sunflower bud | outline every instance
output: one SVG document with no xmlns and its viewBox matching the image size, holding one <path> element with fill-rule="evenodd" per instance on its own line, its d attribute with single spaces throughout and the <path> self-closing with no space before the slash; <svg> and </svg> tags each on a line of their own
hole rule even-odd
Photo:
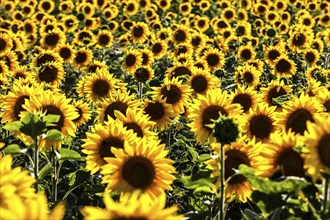
<svg viewBox="0 0 330 220">
<path fill-rule="evenodd" d="M 213 136 L 216 138 L 217 142 L 221 143 L 222 145 L 227 144 L 229 144 L 237 140 L 239 136 L 240 132 L 238 131 L 240 130 L 238 124 L 236 123 L 235 122 L 233 118 L 221 116 L 216 120 L 215 120 L 212 127 L 213 131 Z"/>
</svg>

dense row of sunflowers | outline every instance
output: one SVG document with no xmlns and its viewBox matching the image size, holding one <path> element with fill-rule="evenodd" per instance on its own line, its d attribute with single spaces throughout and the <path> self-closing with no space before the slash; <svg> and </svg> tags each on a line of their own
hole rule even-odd
<svg viewBox="0 0 330 220">
<path fill-rule="evenodd" d="M 314 207 L 301 189 L 296 197 L 282 191 L 286 201 L 298 200 L 300 205 L 306 207 L 300 216 L 329 217 L 328 191 L 330 170 L 330 1 L 286 0 L 247 0 L 233 1 L 183 0 L 179 1 L 163 0 L 74 0 L 2 0 L 0 6 L 0 113 L 1 124 L 0 147 L 0 219 L 76 219 L 182 219 L 192 208 L 189 187 L 184 180 L 202 170 L 206 171 L 210 183 L 200 187 L 201 198 L 207 194 L 213 207 L 218 207 L 220 194 L 225 192 L 226 210 L 230 210 L 228 204 L 256 204 L 251 195 L 260 189 L 241 170 L 243 164 L 253 169 L 256 176 L 264 180 L 279 181 L 292 178 L 316 188 L 315 198 L 322 206 Z M 86 172 L 92 188 L 102 187 L 87 203 L 71 206 L 70 193 L 82 187 L 78 179 Z M 176 148 L 183 143 L 185 150 L 200 158 L 184 167 Z M 265 211 L 260 207 L 252 209 L 264 218 L 276 215 L 275 210 Z M 206 212 L 211 219 L 224 210 L 214 208 Z M 47 121 L 52 114 L 58 116 L 51 123 Z M 64 195 L 59 192 L 61 187 L 70 191 Z M 236 218 L 228 212 L 226 218 Z M 182 188 L 187 194 L 179 194 Z M 65 160 L 65 153 L 71 154 Z M 248 213 L 241 213 L 240 218 Z"/>
</svg>

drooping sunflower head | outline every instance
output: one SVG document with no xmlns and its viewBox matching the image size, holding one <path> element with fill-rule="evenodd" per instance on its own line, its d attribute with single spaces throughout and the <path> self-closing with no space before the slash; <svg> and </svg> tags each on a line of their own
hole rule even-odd
<svg viewBox="0 0 330 220">
<path fill-rule="evenodd" d="M 189 125 L 194 133 L 197 141 L 202 144 L 206 142 L 208 138 L 212 135 L 212 128 L 208 127 L 213 123 L 213 120 L 217 120 L 219 118 L 220 114 L 224 116 L 238 117 L 242 112 L 241 106 L 238 104 L 232 104 L 227 93 L 223 92 L 219 89 L 214 89 L 207 92 L 204 96 L 200 95 L 194 100 L 194 104 L 191 105 L 189 112 L 192 112 L 187 116 L 191 122 Z"/>
<path fill-rule="evenodd" d="M 175 169 L 172 165 L 173 161 L 164 157 L 169 153 L 164 149 L 165 145 L 163 143 L 161 146 L 159 141 L 147 141 L 145 138 L 134 144 L 124 146 L 124 149 L 120 149 L 112 148 L 112 152 L 115 157 L 111 158 L 105 158 L 106 163 L 101 169 L 101 173 L 104 175 L 102 183 L 106 183 L 107 185 L 106 191 L 111 191 L 122 192 L 125 194 L 129 194 L 136 190 L 140 190 L 142 194 L 148 197 L 152 200 L 157 200 L 157 196 L 164 196 L 164 190 L 172 190 L 171 184 L 175 179 L 172 173 L 175 173 Z"/>
<path fill-rule="evenodd" d="M 277 119 L 276 124 L 283 127 L 286 132 L 290 130 L 297 134 L 303 135 L 307 128 L 306 125 L 307 121 L 313 122 L 315 121 L 314 117 L 316 113 L 322 112 L 322 107 L 320 103 L 313 97 L 309 97 L 306 93 L 306 95 L 302 93 L 299 97 L 294 96 L 291 100 L 287 101 L 283 106 L 283 110 L 277 114 Z"/>
<path fill-rule="evenodd" d="M 304 163 L 305 159 L 303 154 L 295 148 L 301 145 L 301 140 L 291 131 L 286 132 L 282 132 L 277 131 L 271 135 L 270 142 L 264 145 L 262 149 L 257 157 L 257 172 L 256 174 L 269 177 L 274 178 L 278 177 L 279 175 L 284 176 L 296 176 L 300 177 L 305 175 Z"/>
</svg>

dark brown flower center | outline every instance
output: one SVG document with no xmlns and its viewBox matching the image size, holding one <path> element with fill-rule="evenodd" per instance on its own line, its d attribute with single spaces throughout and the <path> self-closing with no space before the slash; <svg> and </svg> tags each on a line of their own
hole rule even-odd
<svg viewBox="0 0 330 220">
<path fill-rule="evenodd" d="M 212 67 L 213 67 L 219 64 L 220 60 L 220 57 L 216 54 L 208 54 L 206 58 L 206 60 L 209 66 Z"/>
<path fill-rule="evenodd" d="M 127 56 L 125 60 L 126 65 L 127 67 L 131 67 L 135 65 L 136 61 L 136 56 L 132 54 L 131 54 L 127 55 Z"/>
<path fill-rule="evenodd" d="M 7 44 L 5 40 L 4 39 L 0 39 L 0 51 L 4 50 L 6 48 Z"/>
<path fill-rule="evenodd" d="M 173 72 L 173 76 L 172 74 L 173 77 L 178 77 L 184 75 L 189 75 L 187 76 L 191 75 L 191 71 L 186 67 L 182 66 L 175 68 Z"/>
<path fill-rule="evenodd" d="M 226 19 L 230 19 L 233 18 L 234 14 L 231 10 L 227 10 L 224 15 Z"/>
<path fill-rule="evenodd" d="M 179 87 L 178 87 L 175 85 L 171 85 L 168 91 L 167 87 L 168 86 L 166 86 L 161 89 L 161 93 L 163 97 L 164 98 L 166 99 L 166 103 L 171 104 L 175 104 L 181 100 L 182 96 L 182 92 Z"/>
<path fill-rule="evenodd" d="M 75 109 L 76 109 L 78 113 L 78 117 L 72 121 L 76 123 L 77 122 L 81 119 L 83 115 L 83 111 L 80 107 L 76 106 L 75 105 Z"/>
<path fill-rule="evenodd" d="M 36 61 L 37 64 L 37 67 L 41 66 L 41 65 L 46 63 L 49 62 L 55 61 L 55 60 L 54 56 L 53 56 L 49 54 L 44 54 L 40 55 L 37 59 L 37 63 Z"/>
<path fill-rule="evenodd" d="M 101 36 L 100 34 L 98 41 L 101 46 L 105 46 L 109 44 L 107 43 L 109 43 L 111 39 L 110 38 L 107 34 L 102 34 Z"/>
<path fill-rule="evenodd" d="M 297 34 L 293 37 L 293 41 L 292 42 L 295 46 L 300 47 L 304 45 L 306 41 L 306 36 L 303 34 Z"/>
<path fill-rule="evenodd" d="M 59 54 L 64 60 L 65 60 L 69 59 L 72 55 L 72 53 L 70 49 L 71 48 L 64 47 L 60 49 Z"/>
<path fill-rule="evenodd" d="M 87 60 L 88 57 L 86 52 L 80 51 L 78 52 L 77 53 L 75 57 L 75 60 L 77 64 L 84 64 Z"/>
<path fill-rule="evenodd" d="M 118 149 L 123 149 L 124 147 L 124 140 L 123 140 L 118 137 L 115 137 L 111 136 L 102 140 L 99 144 L 99 153 L 102 160 L 103 158 L 104 163 L 106 163 L 104 160 L 105 157 L 114 157 L 114 155 L 111 151 L 111 147 L 120 148 Z"/>
<path fill-rule="evenodd" d="M 93 94 L 97 94 L 96 95 L 101 97 L 107 95 L 109 93 L 110 87 L 109 82 L 106 80 L 102 79 L 98 79 L 93 83 L 92 88 L 92 90 Z"/>
<path fill-rule="evenodd" d="M 248 83 L 252 83 L 254 79 L 254 75 L 249 71 L 247 71 L 243 73 L 243 77 L 244 81 Z"/>
<path fill-rule="evenodd" d="M 126 115 L 126 111 L 128 107 L 129 106 L 125 103 L 120 101 L 115 101 L 117 102 L 114 102 L 109 105 L 108 106 L 105 111 L 104 117 L 104 121 L 108 121 L 108 116 L 110 116 L 114 119 L 116 119 L 115 112 L 115 110 L 119 111 L 124 115 Z"/>
<path fill-rule="evenodd" d="M 284 59 L 280 59 L 276 64 L 275 68 L 276 68 L 277 71 L 281 73 L 285 73 L 289 71 L 289 69 L 290 71 L 292 67 L 290 62 L 288 60 Z"/>
<path fill-rule="evenodd" d="M 270 135 L 273 129 L 273 125 L 272 121 L 268 116 L 264 115 L 260 114 L 262 115 L 257 115 L 253 116 L 251 120 L 250 119 L 250 124 L 249 128 L 252 135 L 258 138 L 263 139 L 268 138 Z"/>
<path fill-rule="evenodd" d="M 58 34 L 56 33 L 50 33 L 52 34 L 48 34 L 45 38 L 45 43 L 49 46 L 56 46 L 59 41 L 60 38 Z"/>
<path fill-rule="evenodd" d="M 137 136 L 142 138 L 144 136 L 143 133 L 142 129 L 141 128 L 137 123 L 133 122 L 127 122 L 126 124 L 125 122 L 123 126 L 126 128 L 128 129 L 126 130 L 133 130 L 133 132 L 137 134 Z"/>
<path fill-rule="evenodd" d="M 276 105 L 279 106 L 279 104 L 275 104 L 273 103 L 273 99 L 274 99 L 280 96 L 285 95 L 287 94 L 285 90 L 281 87 L 280 88 L 278 91 L 278 86 L 277 86 L 273 88 L 268 92 L 267 98 L 268 104 L 272 105 Z"/>
<path fill-rule="evenodd" d="M 26 110 L 22 107 L 23 103 L 24 105 L 25 99 L 29 99 L 29 96 L 27 95 L 21 95 L 23 96 L 18 97 L 13 108 L 14 115 L 16 119 L 16 120 L 20 120 L 20 119 L 19 115 L 21 111 L 25 111 Z"/>
<path fill-rule="evenodd" d="M 318 153 L 321 163 L 329 168 L 330 168 L 330 135 L 328 132 L 321 137 L 319 143 L 318 141 L 317 149 Z"/>
<path fill-rule="evenodd" d="M 226 111 L 223 107 L 216 105 L 211 105 L 206 108 L 202 114 L 202 123 L 204 128 L 210 132 L 212 132 L 212 129 L 207 126 L 208 125 L 213 123 L 212 120 L 216 120 L 219 118 L 220 114 L 220 113 L 225 116 L 227 116 L 227 112 Z"/>
<path fill-rule="evenodd" d="M 253 103 L 251 95 L 244 93 L 240 94 L 237 94 L 233 99 L 233 103 L 237 103 L 241 105 L 242 106 L 245 113 L 249 111 L 249 110 L 252 106 L 252 101 Z"/>
<path fill-rule="evenodd" d="M 132 187 L 141 189 L 145 189 L 149 187 L 153 182 L 156 174 L 156 172 L 155 168 L 153 164 L 149 159 L 139 156 L 134 156 L 136 157 L 132 157 L 125 162 L 122 168 L 121 172 L 122 176 Z"/>
<path fill-rule="evenodd" d="M 149 70 L 145 68 L 141 67 L 142 68 L 138 68 L 135 72 L 135 78 L 138 80 L 136 81 L 142 82 L 146 82 L 150 77 L 151 76 Z"/>
<path fill-rule="evenodd" d="M 316 57 L 314 53 L 315 52 L 308 52 L 305 54 L 305 58 L 308 63 L 314 63 L 316 61 Z"/>
<path fill-rule="evenodd" d="M 50 83 L 55 82 L 58 78 L 58 70 L 56 66 L 50 65 L 45 67 L 40 70 L 38 76 L 40 80 L 41 81 L 45 81 L 43 82 Z"/>
<path fill-rule="evenodd" d="M 163 47 L 162 47 L 161 43 L 155 43 L 154 45 L 153 43 L 152 50 L 153 55 L 154 54 L 158 54 L 162 51 Z"/>
<path fill-rule="evenodd" d="M 139 37 L 143 36 L 144 32 L 144 29 L 142 27 L 138 26 L 137 27 L 133 27 L 133 36 L 137 38 L 141 38 Z"/>
<path fill-rule="evenodd" d="M 272 61 L 274 61 L 281 55 L 279 51 L 275 49 L 271 50 L 270 50 L 268 54 L 268 58 Z"/>
<path fill-rule="evenodd" d="M 181 30 L 177 30 L 174 35 L 175 40 L 179 42 L 184 42 L 186 40 L 187 36 L 185 32 L 186 31 Z"/>
<path fill-rule="evenodd" d="M 238 170 L 239 166 L 239 165 L 244 164 L 248 166 L 250 166 L 250 161 L 246 153 L 236 149 L 232 149 L 226 152 L 225 153 L 226 157 L 225 162 L 225 178 L 226 180 L 230 177 L 235 174 L 235 173 L 234 169 Z M 238 184 L 243 182 L 246 181 L 246 177 L 245 177 L 242 175 L 236 175 L 229 180 L 229 184 Z"/>
<path fill-rule="evenodd" d="M 160 119 L 164 117 L 165 113 L 165 112 L 164 108 L 162 104 L 158 102 L 154 103 L 149 103 L 145 109 L 144 110 L 151 118 L 152 121 L 155 121 Z"/>
<path fill-rule="evenodd" d="M 60 131 L 64 125 L 64 116 L 61 110 L 61 109 L 56 106 L 52 105 L 46 105 L 42 107 L 42 111 L 46 111 L 46 115 L 52 114 L 53 115 L 57 115 L 61 117 L 59 119 L 55 126 L 50 126 L 46 128 L 49 129 L 56 129 Z"/>
<path fill-rule="evenodd" d="M 196 93 L 201 93 L 205 92 L 208 86 L 208 82 L 206 78 L 205 77 L 201 75 L 198 75 L 194 77 L 191 82 L 191 85 L 193 89 Z"/>
<path fill-rule="evenodd" d="M 243 50 L 242 50 L 240 54 L 242 59 L 247 60 L 251 59 L 252 57 L 252 53 L 250 49 L 245 49 Z"/>
<path fill-rule="evenodd" d="M 51 7 L 50 3 L 48 2 L 43 2 L 41 7 L 46 11 L 48 11 Z"/>
<path fill-rule="evenodd" d="M 301 108 L 302 109 L 298 109 L 292 112 L 287 119 L 286 124 L 286 129 L 287 131 L 291 128 L 293 132 L 298 133 L 301 135 L 303 135 L 306 129 L 306 122 L 309 121 L 314 122 L 312 115 L 307 109 Z"/>
<path fill-rule="evenodd" d="M 326 112 L 330 112 L 330 99 L 329 99 L 327 100 L 326 100 L 323 104 L 326 109 Z"/>
<path fill-rule="evenodd" d="M 292 149 L 293 148 L 287 148 L 279 152 L 279 153 L 276 159 L 275 164 L 281 167 L 281 169 L 283 173 L 283 175 L 288 176 L 303 176 L 304 174 L 304 161 L 300 154 Z"/>
</svg>

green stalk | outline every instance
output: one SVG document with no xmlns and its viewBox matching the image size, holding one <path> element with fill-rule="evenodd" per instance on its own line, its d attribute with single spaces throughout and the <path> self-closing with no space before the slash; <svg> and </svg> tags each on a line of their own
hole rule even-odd
<svg viewBox="0 0 330 220">
<path fill-rule="evenodd" d="M 323 184 L 323 202 L 322 207 L 323 205 L 322 214 L 323 215 L 324 215 L 327 209 L 327 204 L 329 189 L 330 178 L 326 175 L 325 176 Z"/>
<path fill-rule="evenodd" d="M 39 149 L 37 137 L 35 137 L 34 140 L 34 176 L 36 180 L 36 182 L 35 187 L 37 193 L 38 191 L 38 177 L 39 161 Z"/>
<path fill-rule="evenodd" d="M 225 163 L 224 156 L 225 158 L 224 149 L 224 145 L 221 144 L 220 149 L 220 216 L 220 220 L 224 220 L 225 218 L 224 204 L 225 205 L 224 197 L 225 183 L 224 185 L 225 169 Z"/>
</svg>

